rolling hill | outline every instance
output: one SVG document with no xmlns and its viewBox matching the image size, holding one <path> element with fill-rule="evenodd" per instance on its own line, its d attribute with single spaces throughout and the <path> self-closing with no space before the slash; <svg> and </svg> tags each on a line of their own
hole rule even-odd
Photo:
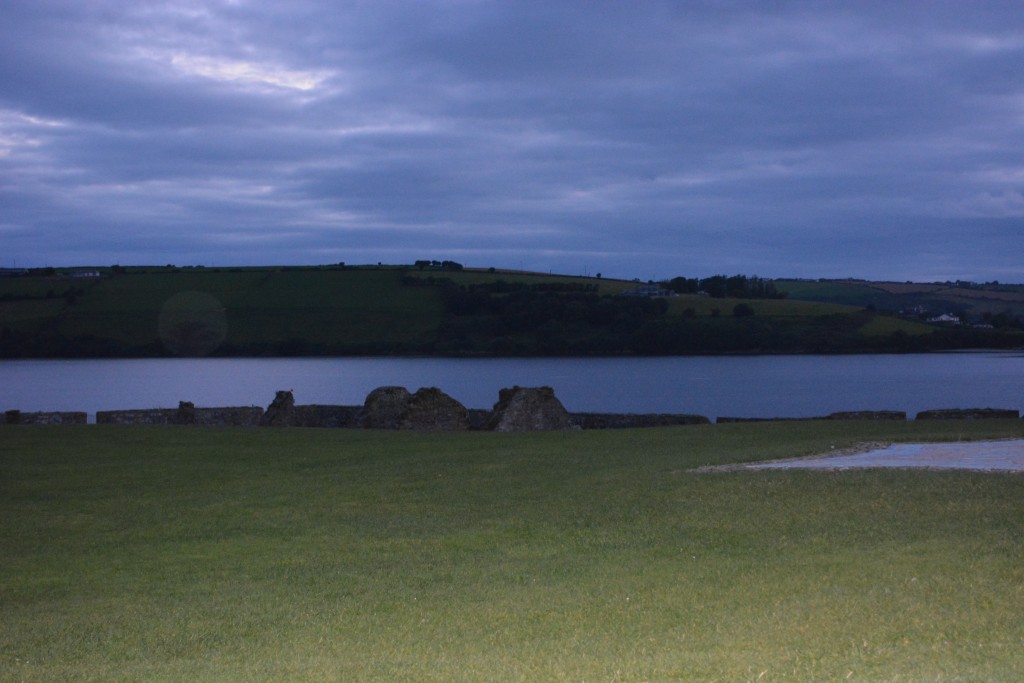
<svg viewBox="0 0 1024 683">
<path fill-rule="evenodd" d="M 773 280 L 773 298 L 710 296 L 701 290 L 668 295 L 658 283 L 487 269 L 467 269 L 452 263 L 422 262 L 409 266 L 343 266 L 212 268 L 172 266 L 46 269 L 4 273 L 0 280 L 0 357 L 151 357 L 175 355 L 257 356 L 413 354 L 463 356 L 596 355 L 662 355 L 732 353 L 823 353 L 913 351 L 967 348 L 1016 348 L 1024 345 L 1018 318 L 1024 314 L 1024 287 L 994 285 L 879 283 L 851 280 L 831 281 Z M 927 324 L 927 317 L 950 312 L 972 323 L 956 326 Z"/>
</svg>

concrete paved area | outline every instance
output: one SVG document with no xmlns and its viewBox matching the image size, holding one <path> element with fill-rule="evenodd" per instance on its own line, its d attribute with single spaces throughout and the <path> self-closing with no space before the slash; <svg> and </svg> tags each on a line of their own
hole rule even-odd
<svg viewBox="0 0 1024 683">
<path fill-rule="evenodd" d="M 795 469 L 901 468 L 958 469 L 962 470 L 1024 472 L 1024 440 L 1005 440 L 999 441 L 895 444 L 854 453 L 818 456 L 790 460 L 766 462 L 746 466 L 747 469 Z"/>
</svg>

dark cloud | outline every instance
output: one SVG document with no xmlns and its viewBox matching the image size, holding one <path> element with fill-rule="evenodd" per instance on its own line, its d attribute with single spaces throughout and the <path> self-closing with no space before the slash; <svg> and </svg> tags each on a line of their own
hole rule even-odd
<svg viewBox="0 0 1024 683">
<path fill-rule="evenodd" d="M 774 275 L 1024 281 L 1024 268 L 1013 259 L 1024 247 L 1024 163 L 1019 155 L 1024 123 L 1024 21 L 1015 3 L 909 2 L 502 2 L 483 0 L 420 2 L 151 2 L 45 0 L 0 7 L 0 229 L 6 258 L 22 264 L 368 262 L 452 257 L 467 263 L 648 278 L 730 271 Z"/>
</svg>

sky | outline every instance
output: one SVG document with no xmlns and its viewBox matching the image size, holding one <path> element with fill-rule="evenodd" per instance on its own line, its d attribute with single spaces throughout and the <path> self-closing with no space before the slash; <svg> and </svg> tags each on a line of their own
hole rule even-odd
<svg viewBox="0 0 1024 683">
<path fill-rule="evenodd" d="M 1019 2 L 851 0 L 834 1 L 374 0 L 206 0 L 200 1 L 0 0 L 0 267 L 103 265 L 250 265 L 408 263 L 421 259 L 453 260 L 465 265 L 645 279 L 733 274 L 785 277 L 1024 282 L 1024 10 Z"/>
</svg>

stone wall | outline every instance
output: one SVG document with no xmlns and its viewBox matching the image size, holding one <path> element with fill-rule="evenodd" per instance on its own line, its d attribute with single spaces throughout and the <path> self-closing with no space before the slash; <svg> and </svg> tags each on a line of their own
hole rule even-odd
<svg viewBox="0 0 1024 683">
<path fill-rule="evenodd" d="M 587 413 L 569 413 L 569 422 L 574 428 L 583 429 L 616 429 L 711 424 L 710 419 L 704 416 L 684 414 L 626 414 L 585 412 Z"/>
<path fill-rule="evenodd" d="M 435 387 L 419 389 L 410 397 L 399 425 L 400 429 L 423 431 L 465 431 L 469 429 L 468 411 L 461 403 Z"/>
<path fill-rule="evenodd" d="M 501 389 L 490 419 L 486 425 L 489 430 L 504 432 L 565 430 L 572 428 L 568 413 L 551 388 L 545 386 L 532 388 L 516 387 Z"/>
<path fill-rule="evenodd" d="M 469 411 L 459 402 L 435 387 L 421 388 L 412 394 L 404 387 L 388 386 L 376 389 L 368 395 L 356 421 L 357 426 L 369 429 L 393 429 L 423 431 L 467 431 L 471 425 Z"/>
<path fill-rule="evenodd" d="M 146 410 L 122 410 L 98 411 L 96 415 L 96 424 L 143 425 L 157 425 L 176 424 L 178 409 L 148 409 Z"/>
<path fill-rule="evenodd" d="M 195 408 L 195 424 L 205 426 L 257 426 L 263 413 L 262 409 L 258 407 L 215 407 L 211 408 Z"/>
<path fill-rule="evenodd" d="M 588 412 L 568 413 L 550 387 L 523 388 L 517 387 L 501 389 L 498 401 L 491 410 L 469 409 L 437 388 L 421 388 L 414 394 L 402 387 L 380 387 L 369 394 L 363 406 L 325 405 L 295 405 L 291 391 L 278 391 L 267 410 L 257 407 L 197 407 L 190 402 L 181 402 L 176 409 L 114 410 L 97 412 L 96 424 L 238 426 L 397 429 L 427 431 L 461 431 L 470 430 L 525 431 L 580 429 L 616 429 L 711 424 L 707 417 L 688 414 L 629 414 Z M 817 417 L 795 418 L 764 418 L 718 417 L 716 423 L 808 420 L 907 420 L 907 414 L 902 411 L 848 411 Z M 27 412 L 8 410 L 0 413 L 0 424 L 87 424 L 86 412 Z M 1007 409 L 974 408 L 970 409 L 941 409 L 921 411 L 915 417 L 919 420 L 988 419 L 1020 419 L 1020 411 Z"/>
<path fill-rule="evenodd" d="M 87 424 L 87 414 L 83 412 L 23 412 L 19 410 L 9 410 L 0 414 L 0 424 L 45 425 L 82 425 Z"/>
<path fill-rule="evenodd" d="M 850 412 L 838 412 L 830 414 L 827 419 L 836 420 L 895 420 L 899 421 L 908 419 L 905 411 L 852 411 Z"/>
<path fill-rule="evenodd" d="M 406 388 L 397 386 L 385 386 L 373 390 L 366 397 L 363 408 L 359 416 L 359 426 L 368 429 L 397 429 L 408 404 L 411 395 Z"/>
<path fill-rule="evenodd" d="M 470 430 L 479 431 L 486 429 L 488 421 L 491 419 L 492 411 L 488 409 L 467 409 L 467 417 Z"/>
<path fill-rule="evenodd" d="M 338 428 L 357 428 L 357 421 L 361 406 L 321 405 L 311 404 L 309 405 L 294 405 L 286 426 L 305 427 Z"/>
<path fill-rule="evenodd" d="M 781 417 L 745 417 L 721 416 L 716 418 L 716 423 L 720 424 L 739 423 L 766 422 L 789 421 L 821 420 L 828 418 L 822 417 L 803 417 L 793 418 L 789 417 L 785 418 Z"/>
<path fill-rule="evenodd" d="M 907 414 L 902 411 L 848 411 L 832 413 L 824 416 L 800 417 L 780 417 L 758 418 L 732 417 L 716 417 L 716 423 L 742 423 L 746 422 L 785 421 L 832 420 L 856 420 L 867 421 L 890 420 L 907 420 Z"/>
<path fill-rule="evenodd" d="M 1020 417 L 1019 411 L 1015 410 L 986 408 L 977 408 L 973 409 L 938 409 L 919 412 L 916 417 L 917 420 L 932 420 L 939 419 L 943 420 L 962 419 L 1016 419 Z"/>
<path fill-rule="evenodd" d="M 225 426 L 256 426 L 264 411 L 257 407 L 228 407 L 196 408 L 188 403 L 181 403 L 178 409 L 116 410 L 96 412 L 96 424 L 182 425 Z"/>
</svg>

